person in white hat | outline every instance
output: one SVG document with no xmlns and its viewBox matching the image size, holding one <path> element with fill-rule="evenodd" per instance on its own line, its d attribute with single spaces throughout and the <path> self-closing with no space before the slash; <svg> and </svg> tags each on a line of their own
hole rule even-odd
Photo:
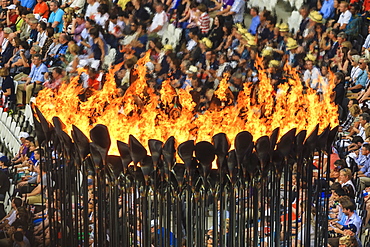
<svg viewBox="0 0 370 247">
<path fill-rule="evenodd" d="M 8 10 L 6 14 L 7 14 L 6 20 L 6 24 L 9 28 L 10 27 L 14 26 L 17 20 L 18 16 L 16 13 L 16 5 L 13 4 L 7 7 Z"/>
<path fill-rule="evenodd" d="M 21 145 L 17 154 L 11 161 L 12 164 L 17 164 L 22 161 L 22 154 L 25 154 L 24 151 L 27 151 L 25 143 L 26 143 L 26 139 L 29 138 L 29 134 L 26 132 L 20 132 L 19 136 L 17 137 L 20 139 L 21 143 Z"/>
<path fill-rule="evenodd" d="M 195 66 L 193 65 L 189 65 L 191 66 L 187 69 L 186 73 L 186 77 L 184 82 L 181 87 L 183 89 L 191 88 L 192 87 L 192 83 L 191 82 L 193 78 L 197 76 L 198 70 L 199 69 Z"/>
</svg>

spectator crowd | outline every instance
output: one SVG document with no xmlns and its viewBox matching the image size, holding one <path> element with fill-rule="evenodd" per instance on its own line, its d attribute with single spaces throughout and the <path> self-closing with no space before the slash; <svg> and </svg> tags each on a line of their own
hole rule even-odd
<svg viewBox="0 0 370 247">
<path fill-rule="evenodd" d="M 146 53 L 150 53 L 150 61 L 146 63 L 148 86 L 159 92 L 163 81 L 170 79 L 172 87 L 190 90 L 199 112 L 209 108 L 213 94 L 226 73 L 230 74 L 229 85 L 230 95 L 235 101 L 245 82 L 254 83 L 258 88 L 260 68 L 264 68 L 277 94 L 279 85 L 286 83 L 289 76 L 284 68 L 285 63 L 297 70 L 305 88 L 312 88 L 320 96 L 327 92 L 338 107 L 341 126 L 333 150 L 330 168 L 331 185 L 329 239 L 329 246 L 362 246 L 359 237 L 364 229 L 370 225 L 370 108 L 368 104 L 370 97 L 370 1 L 358 1 L 318 0 L 302 6 L 299 11 L 302 18 L 298 29 L 294 30 L 270 11 L 254 7 L 248 8 L 245 0 L 198 0 L 177 0 L 162 2 L 146 0 L 120 0 L 116 1 L 98 0 L 51 1 L 37 0 L 2 0 L 0 7 L 0 64 L 1 90 L 0 105 L 7 111 L 22 109 L 43 87 L 58 91 L 61 86 L 77 76 L 82 87 L 91 90 L 99 90 L 103 87 L 105 75 L 112 66 L 121 65 L 114 75 L 118 94 L 122 95 L 137 78 L 135 74 L 136 62 Z M 0 211 L 0 246 L 31 246 L 29 240 L 36 245 L 48 245 L 50 231 L 48 223 L 41 213 L 35 213 L 35 207 L 46 203 L 42 200 L 48 178 L 42 170 L 44 151 L 38 147 L 37 140 L 22 131 L 20 137 L 22 144 L 18 154 L 10 160 L 5 156 L 0 157 L 0 202 L 10 188 L 9 176 L 16 185 L 11 212 Z M 180 31 L 169 41 L 168 32 L 171 28 Z M 251 17 L 251 25 L 245 26 L 245 16 Z M 206 245 L 213 246 L 209 235 Z M 331 75 L 335 85 L 329 86 Z M 263 64 L 256 64 L 259 56 Z M 54 214 L 60 217 L 58 210 Z"/>
</svg>

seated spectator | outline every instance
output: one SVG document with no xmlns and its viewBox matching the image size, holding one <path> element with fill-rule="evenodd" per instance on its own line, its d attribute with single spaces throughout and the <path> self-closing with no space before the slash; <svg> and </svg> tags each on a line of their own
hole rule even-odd
<svg viewBox="0 0 370 247">
<path fill-rule="evenodd" d="M 360 74 L 359 75 L 355 81 L 353 81 L 353 85 L 355 85 L 350 87 L 347 89 L 349 90 L 353 93 L 357 93 L 361 91 L 361 90 L 365 88 L 367 79 L 367 69 L 366 71 L 368 60 L 365 58 L 361 58 L 359 61 L 359 69 L 362 71 L 358 73 Z"/>
<path fill-rule="evenodd" d="M 63 72 L 63 71 L 61 68 L 57 67 L 55 68 L 54 68 L 52 72 L 52 76 L 49 75 L 49 72 L 45 73 L 44 76 L 45 81 L 43 84 L 44 87 L 49 88 L 53 90 L 58 90 L 62 84 Z"/>
<path fill-rule="evenodd" d="M 44 73 L 48 72 L 46 65 L 42 63 L 42 58 L 40 54 L 35 54 L 32 59 L 33 65 L 32 64 L 30 75 L 27 77 L 22 78 L 22 81 L 18 82 L 19 83 L 16 96 L 17 96 L 17 103 L 19 106 L 23 105 L 23 94 L 25 91 L 26 95 L 25 103 L 28 105 L 32 96 L 32 93 L 36 93 L 42 89 L 42 84 L 44 81 Z"/>
<path fill-rule="evenodd" d="M 39 167 L 38 165 L 37 167 L 40 179 L 39 180 L 37 187 L 34 188 L 31 192 L 26 194 L 23 196 L 23 200 L 28 204 L 32 204 L 31 205 L 38 203 L 42 203 L 45 198 L 45 190 L 48 185 L 50 186 L 50 184 L 48 184 L 47 176 L 46 173 L 45 168 L 43 165 L 43 163 L 40 163 Z M 44 198 L 43 200 L 41 199 Z"/>
<path fill-rule="evenodd" d="M 359 61 L 361 57 L 358 55 L 355 55 L 351 56 L 351 63 L 352 69 L 350 71 L 350 75 L 345 78 L 348 83 L 350 84 L 357 79 L 361 72 L 361 69 L 359 67 Z"/>
<path fill-rule="evenodd" d="M 260 17 L 258 13 L 258 8 L 256 7 L 252 7 L 250 10 L 250 14 L 252 17 L 251 24 L 248 30 L 252 35 L 256 35 L 257 29 L 260 23 Z"/>
<path fill-rule="evenodd" d="M 68 34 L 62 33 L 59 36 L 58 41 L 55 41 L 55 46 L 50 46 L 49 51 L 49 56 L 45 64 L 50 67 L 56 67 L 61 65 L 62 64 L 61 57 L 62 56 L 66 54 L 68 46 L 69 38 Z"/>
<path fill-rule="evenodd" d="M 303 82 L 304 80 L 305 85 L 310 87 L 313 89 L 319 91 L 317 92 L 322 92 L 322 86 L 319 80 L 320 75 L 321 77 L 319 69 L 314 66 L 314 59 L 310 57 L 306 59 L 306 70 L 304 73 Z"/>
<path fill-rule="evenodd" d="M 40 19 L 43 18 L 47 20 L 49 16 L 49 12 L 50 13 L 48 4 L 43 0 L 37 0 L 37 2 L 33 10 L 33 13 L 34 15 L 40 17 L 36 19 Z"/>
<path fill-rule="evenodd" d="M 54 38 L 54 29 L 50 27 L 47 27 L 46 32 L 47 34 L 47 38 L 44 45 L 41 49 L 41 54 L 44 62 L 45 59 L 46 61 L 46 56 L 48 52 L 48 51 L 52 50 L 49 48 L 54 44 L 55 47 L 56 43 L 58 44 L 57 40 L 58 39 Z M 53 43 L 54 41 L 55 43 Z"/>
<path fill-rule="evenodd" d="M 36 3 L 36 1 L 34 0 L 28 0 L 24 1 L 25 0 L 21 1 L 20 0 L 21 6 L 22 6 L 26 8 L 27 8 L 28 11 L 31 11 L 34 7 Z"/>
<path fill-rule="evenodd" d="M 18 15 L 16 11 L 16 5 L 13 4 L 8 7 L 8 8 L 6 20 L 6 26 L 14 29 L 16 23 L 18 18 Z"/>
<path fill-rule="evenodd" d="M 87 18 L 94 19 L 94 17 L 98 12 L 99 2 L 95 0 L 87 0 L 88 5 L 87 6 L 85 14 L 86 19 Z"/>
<path fill-rule="evenodd" d="M 160 3 L 156 5 L 156 13 L 154 16 L 150 26 L 149 26 L 148 30 L 148 34 L 154 34 L 159 36 L 162 37 L 167 27 L 167 23 L 168 19 L 166 13 L 165 13 L 163 4 Z"/>
<path fill-rule="evenodd" d="M 320 9 L 320 12 L 325 20 L 328 20 L 333 16 L 335 8 L 334 7 L 334 0 L 324 0 Z"/>
<path fill-rule="evenodd" d="M 339 9 L 341 13 L 339 18 L 337 22 L 334 26 L 334 28 L 338 28 L 340 30 L 345 30 L 352 16 L 351 12 L 348 9 L 348 3 L 344 1 L 341 1 L 339 5 Z"/>
<path fill-rule="evenodd" d="M 4 229 L 6 227 L 4 226 L 9 226 L 13 224 L 17 217 L 17 209 L 22 207 L 23 202 L 22 201 L 20 198 L 16 197 L 11 202 L 11 209 L 7 215 L 1 218 L 0 225 L 0 229 Z"/>
<path fill-rule="evenodd" d="M 30 52 L 30 48 L 27 42 L 26 41 L 22 41 L 17 37 L 16 36 L 13 40 L 13 44 L 15 48 L 14 50 L 14 54 L 5 65 L 5 67 L 9 69 L 9 71 L 10 75 L 14 77 L 15 76 L 21 73 L 28 74 L 29 74 L 30 70 L 30 60 L 31 56 Z"/>
<path fill-rule="evenodd" d="M 14 244 L 13 242 L 13 247 L 31 247 L 31 245 L 29 241 L 22 231 L 17 231 L 13 234 Z"/>
<path fill-rule="evenodd" d="M 362 147 L 362 155 L 366 157 L 366 159 L 362 166 L 361 166 L 362 164 L 361 163 L 359 168 L 361 168 L 357 175 L 360 179 L 360 191 L 364 190 L 366 186 L 367 187 L 370 186 L 370 162 L 368 161 L 370 157 L 370 144 L 364 144 Z"/>
<path fill-rule="evenodd" d="M 5 63 L 9 61 L 9 60 L 13 54 L 14 46 L 12 45 L 12 41 L 15 36 L 15 35 L 11 29 L 7 27 L 8 28 L 4 28 L 4 38 L 1 46 L 0 65 L 3 66 L 4 66 Z"/>
<path fill-rule="evenodd" d="M 63 18 L 64 12 L 63 10 L 59 8 L 59 2 L 55 1 L 51 1 L 49 5 L 51 13 L 49 17 L 48 22 L 49 26 L 50 26 L 55 29 L 55 32 L 58 33 L 62 32 L 63 28 Z"/>
<path fill-rule="evenodd" d="M 18 152 L 15 156 L 11 161 L 11 165 L 13 165 L 18 164 L 22 162 L 22 156 L 26 155 L 27 151 L 28 151 L 28 147 L 26 145 L 26 140 L 29 136 L 30 135 L 26 132 L 20 132 L 19 137 L 19 139 L 21 143 L 21 145 Z"/>
<path fill-rule="evenodd" d="M 96 22 L 96 24 L 100 26 L 105 29 L 106 25 L 108 24 L 109 16 L 109 9 L 107 4 L 100 4 L 97 10 L 97 12 L 92 19 Z"/>
<path fill-rule="evenodd" d="M 352 171 L 348 168 L 343 168 L 339 171 L 339 175 L 338 180 L 344 190 L 345 190 L 346 194 L 347 195 L 351 198 L 354 198 L 355 196 L 355 187 L 352 181 Z"/>
<path fill-rule="evenodd" d="M 47 38 L 48 38 L 47 31 L 46 32 L 47 27 L 46 23 L 42 22 L 39 22 L 37 26 L 37 36 L 36 40 L 33 44 L 38 46 L 43 47 L 45 43 Z"/>
<path fill-rule="evenodd" d="M 33 19 L 29 21 L 30 31 L 30 35 L 28 40 L 26 40 L 30 43 L 28 44 L 32 44 L 37 41 L 38 32 L 37 28 L 38 30 L 38 23 L 37 19 Z"/>
<path fill-rule="evenodd" d="M 349 10 L 351 13 L 351 17 L 348 24 L 345 29 L 345 32 L 351 40 L 358 39 L 358 35 L 361 33 L 362 19 L 361 14 L 359 14 L 360 10 L 360 8 L 358 4 L 351 4 Z"/>
<path fill-rule="evenodd" d="M 83 15 L 80 14 L 76 16 L 77 17 L 73 19 L 72 24 L 71 32 L 74 36 L 74 39 L 77 43 L 79 45 L 81 40 L 83 39 L 81 36 L 81 34 L 85 28 L 85 20 Z"/>
<path fill-rule="evenodd" d="M 17 188 L 19 189 L 21 194 L 30 193 L 37 185 L 37 183 L 40 172 L 39 168 L 40 160 L 43 155 L 43 151 L 42 149 L 38 149 L 34 151 L 34 161 L 30 160 L 24 162 L 25 165 L 30 166 L 26 168 L 30 171 L 29 176 L 22 177 L 22 181 L 17 184 Z M 22 168 L 24 167 L 20 166 L 18 167 Z M 20 171 L 20 168 L 16 170 Z"/>
</svg>

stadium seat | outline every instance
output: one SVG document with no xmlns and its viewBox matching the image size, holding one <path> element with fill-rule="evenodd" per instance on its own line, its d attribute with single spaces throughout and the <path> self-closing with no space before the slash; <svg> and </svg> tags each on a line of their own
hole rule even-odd
<svg viewBox="0 0 370 247">
<path fill-rule="evenodd" d="M 17 124 L 14 120 L 13 122 L 12 120 L 10 128 L 11 133 L 13 133 L 13 135 Z"/>
<path fill-rule="evenodd" d="M 6 122 L 6 121 L 8 114 L 7 112 L 2 112 L 1 118 L 0 121 L 5 124 Z"/>
<path fill-rule="evenodd" d="M 8 129 L 10 129 L 12 121 L 12 117 L 10 116 L 8 116 L 6 120 L 6 123 L 5 124 Z"/>
<path fill-rule="evenodd" d="M 26 105 L 25 108 L 25 114 L 24 112 L 26 120 L 28 120 L 31 126 L 32 124 L 33 126 L 33 121 L 32 110 L 30 105 Z"/>
<path fill-rule="evenodd" d="M 14 81 L 14 85 L 15 87 L 14 94 L 18 93 L 17 92 L 17 89 L 18 83 L 15 79 Z"/>
<path fill-rule="evenodd" d="M 19 125 L 17 126 L 16 127 L 13 134 L 14 134 L 14 135 L 17 141 L 18 139 L 18 137 L 20 133 L 21 128 Z"/>
</svg>

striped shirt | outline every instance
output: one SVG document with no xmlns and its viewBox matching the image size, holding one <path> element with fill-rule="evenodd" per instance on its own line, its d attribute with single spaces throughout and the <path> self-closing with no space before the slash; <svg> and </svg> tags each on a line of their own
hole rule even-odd
<svg viewBox="0 0 370 247">
<path fill-rule="evenodd" d="M 207 34 L 210 28 L 210 18 L 208 14 L 208 13 L 205 12 L 201 14 L 198 20 L 198 23 L 197 23 L 200 29 L 202 34 Z"/>
<path fill-rule="evenodd" d="M 370 46 L 370 34 L 368 34 L 364 43 L 363 46 L 364 49 L 368 49 Z"/>
</svg>

